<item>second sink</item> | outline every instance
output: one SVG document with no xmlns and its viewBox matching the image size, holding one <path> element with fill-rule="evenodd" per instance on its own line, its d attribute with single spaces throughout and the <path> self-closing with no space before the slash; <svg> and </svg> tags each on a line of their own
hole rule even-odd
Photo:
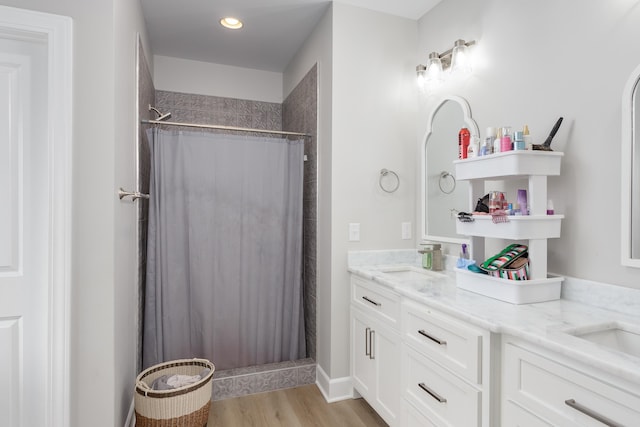
<svg viewBox="0 0 640 427">
<path fill-rule="evenodd" d="M 602 324 L 587 326 L 565 331 L 571 335 L 620 352 L 640 358 L 640 329 L 633 326 L 617 322 L 611 322 Z"/>
</svg>

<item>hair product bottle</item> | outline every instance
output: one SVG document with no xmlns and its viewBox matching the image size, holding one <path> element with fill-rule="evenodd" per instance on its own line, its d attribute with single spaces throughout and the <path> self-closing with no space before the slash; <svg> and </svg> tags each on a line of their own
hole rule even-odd
<svg viewBox="0 0 640 427">
<path fill-rule="evenodd" d="M 462 128 L 459 132 L 459 159 L 466 159 L 468 156 L 468 149 L 470 142 L 470 131 L 466 128 Z"/>
</svg>

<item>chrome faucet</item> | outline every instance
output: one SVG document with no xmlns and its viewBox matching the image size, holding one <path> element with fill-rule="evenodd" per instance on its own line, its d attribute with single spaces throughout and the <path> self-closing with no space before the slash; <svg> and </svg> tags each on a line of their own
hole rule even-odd
<svg viewBox="0 0 640 427">
<path fill-rule="evenodd" d="M 434 271 L 441 271 L 443 268 L 443 259 L 442 255 L 441 244 L 424 244 L 425 248 L 417 252 L 422 254 L 422 264 L 423 268 L 428 269 Z"/>
</svg>

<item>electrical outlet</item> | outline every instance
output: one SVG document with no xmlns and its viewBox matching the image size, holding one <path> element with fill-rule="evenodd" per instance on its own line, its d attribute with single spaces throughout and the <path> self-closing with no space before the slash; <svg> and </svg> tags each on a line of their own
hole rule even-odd
<svg viewBox="0 0 640 427">
<path fill-rule="evenodd" d="M 411 239 L 412 238 L 411 233 L 411 222 L 403 222 L 402 224 L 401 222 L 402 230 L 402 239 L 407 240 Z"/>
<path fill-rule="evenodd" d="M 349 241 L 360 241 L 360 223 L 349 223 Z"/>
</svg>

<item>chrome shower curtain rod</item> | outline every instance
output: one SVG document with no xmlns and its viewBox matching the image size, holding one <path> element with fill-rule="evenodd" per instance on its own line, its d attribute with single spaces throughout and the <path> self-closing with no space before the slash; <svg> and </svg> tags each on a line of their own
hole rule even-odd
<svg viewBox="0 0 640 427">
<path fill-rule="evenodd" d="M 160 125 L 165 125 L 197 128 L 212 129 L 234 131 L 256 132 L 258 133 L 275 134 L 293 136 L 311 137 L 311 134 L 295 132 L 281 131 L 248 128 L 218 125 L 213 125 L 189 123 L 174 122 L 157 120 L 141 120 L 141 123 L 145 124 Z"/>
</svg>

